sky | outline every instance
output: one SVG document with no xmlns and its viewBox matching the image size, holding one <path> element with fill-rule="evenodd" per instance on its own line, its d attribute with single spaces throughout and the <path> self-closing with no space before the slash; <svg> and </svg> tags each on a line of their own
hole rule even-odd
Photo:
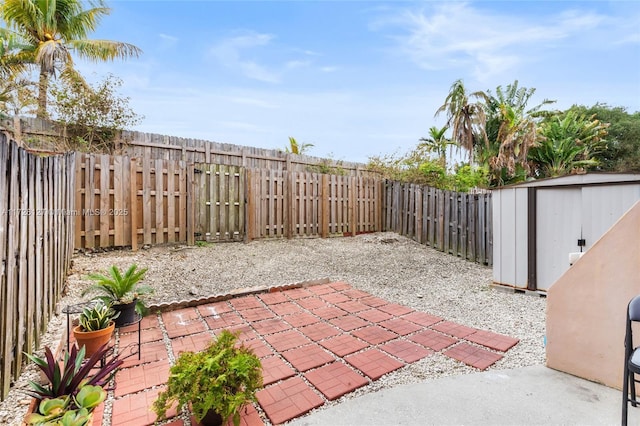
<svg viewBox="0 0 640 426">
<path fill-rule="evenodd" d="M 552 108 L 565 109 L 575 104 L 590 106 L 598 102 L 627 108 L 628 112 L 640 111 L 640 1 L 491 1 L 463 2 L 419 1 L 182 1 L 106 0 L 111 10 L 91 38 L 124 41 L 138 46 L 144 52 L 139 58 L 100 64 L 76 61 L 77 66 L 88 79 L 101 80 L 110 72 L 124 81 L 117 93 L 128 98 L 133 111 L 145 117 L 134 130 L 263 148 L 284 149 L 292 136 L 300 143 L 314 144 L 308 155 L 365 163 L 372 157 L 403 154 L 415 147 L 431 126 L 444 126 L 446 116 L 434 117 L 455 80 L 462 79 L 468 91 L 494 90 L 518 80 L 519 86 L 537 89 L 530 106 L 548 99 L 557 101 Z"/>
</svg>

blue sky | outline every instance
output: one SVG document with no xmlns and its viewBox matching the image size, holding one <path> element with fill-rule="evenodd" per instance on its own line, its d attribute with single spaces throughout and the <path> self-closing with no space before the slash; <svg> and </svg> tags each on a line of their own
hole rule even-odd
<svg viewBox="0 0 640 426">
<path fill-rule="evenodd" d="M 137 128 L 141 131 L 283 150 L 290 135 L 303 143 L 315 144 L 308 154 L 340 160 L 365 162 L 372 156 L 405 152 L 414 147 L 432 125 L 443 126 L 445 117 L 433 118 L 454 80 L 461 78 L 470 91 L 492 89 L 519 80 L 520 86 L 537 88 L 533 104 L 547 98 L 557 100 L 556 108 L 565 109 L 573 104 L 592 105 L 597 102 L 626 107 L 629 112 L 640 111 L 640 1 L 593 2 L 547 1 L 443 2 L 425 1 L 106 1 L 112 10 L 92 37 L 131 42 L 145 51 L 140 58 L 104 64 L 77 64 L 84 74 L 100 80 L 109 72 L 124 80 L 119 93 L 129 97 L 133 110 L 146 117 Z"/>
</svg>

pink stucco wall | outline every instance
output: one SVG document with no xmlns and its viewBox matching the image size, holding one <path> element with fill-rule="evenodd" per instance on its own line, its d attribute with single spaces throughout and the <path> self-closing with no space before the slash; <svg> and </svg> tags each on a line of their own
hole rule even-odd
<svg viewBox="0 0 640 426">
<path fill-rule="evenodd" d="M 621 389 L 624 357 L 624 336 L 627 304 L 631 298 L 640 293 L 640 202 L 638 202 L 564 274 L 547 291 L 547 305 L 546 326 L 547 344 L 546 351 L 548 367 L 612 387 Z M 640 345 L 640 328 L 636 333 L 636 345 Z"/>
</svg>

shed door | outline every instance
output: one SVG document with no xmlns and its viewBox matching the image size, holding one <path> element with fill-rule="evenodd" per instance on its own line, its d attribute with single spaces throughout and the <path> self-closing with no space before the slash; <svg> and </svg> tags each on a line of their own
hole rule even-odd
<svg viewBox="0 0 640 426">
<path fill-rule="evenodd" d="M 537 220 L 536 259 L 537 289 L 546 291 L 569 267 L 569 252 L 579 252 L 581 248 L 576 244 L 582 235 L 582 194 L 580 188 L 538 188 L 537 193 L 536 210 Z"/>
</svg>

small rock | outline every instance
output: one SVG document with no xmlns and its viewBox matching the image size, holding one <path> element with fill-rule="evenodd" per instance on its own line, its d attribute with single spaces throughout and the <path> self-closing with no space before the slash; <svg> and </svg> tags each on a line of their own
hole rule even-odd
<svg viewBox="0 0 640 426">
<path fill-rule="evenodd" d="M 194 295 L 198 295 L 199 293 L 196 287 L 191 287 L 189 293 L 189 294 Z"/>
<path fill-rule="evenodd" d="M 28 405 L 32 402 L 31 401 L 30 399 L 23 399 L 18 402 L 22 405 Z"/>
<path fill-rule="evenodd" d="M 143 250 L 147 250 L 151 248 L 151 245 L 149 244 L 144 244 L 142 247 Z"/>
<path fill-rule="evenodd" d="M 421 299 L 422 297 L 423 299 L 423 295 L 421 294 L 416 294 L 416 297 Z"/>
</svg>

